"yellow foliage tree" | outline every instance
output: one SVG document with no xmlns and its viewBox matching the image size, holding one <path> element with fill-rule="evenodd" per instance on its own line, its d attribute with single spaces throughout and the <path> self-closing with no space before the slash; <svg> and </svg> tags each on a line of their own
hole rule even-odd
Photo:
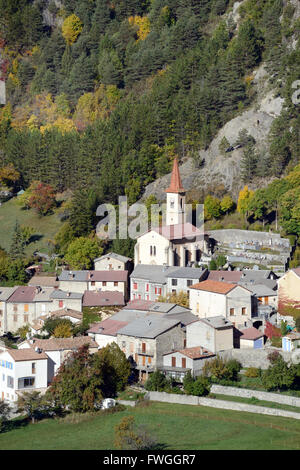
<svg viewBox="0 0 300 470">
<path fill-rule="evenodd" d="M 68 44 L 71 45 L 76 41 L 83 28 L 83 25 L 79 17 L 78 17 L 74 14 L 72 14 L 65 19 L 62 26 L 62 34 Z"/>
<path fill-rule="evenodd" d="M 63 322 L 56 326 L 56 327 L 54 330 L 53 334 L 55 338 L 68 338 L 72 336 L 72 331 L 71 326 L 67 323 L 63 323 Z"/>
<path fill-rule="evenodd" d="M 63 134 L 65 134 L 69 132 L 76 131 L 76 127 L 74 123 L 71 119 L 64 118 L 62 117 L 58 117 L 54 123 L 50 123 L 40 127 L 41 134 L 48 130 L 50 130 L 54 128 L 57 128 Z"/>
<path fill-rule="evenodd" d="M 12 164 L 10 164 L 0 169 L 0 182 L 3 186 L 8 187 L 14 185 L 15 182 L 19 180 L 20 176 L 20 173 L 16 170 Z"/>
<path fill-rule="evenodd" d="M 239 195 L 237 207 L 237 211 L 243 215 L 247 218 L 249 209 L 249 204 L 254 195 L 254 191 L 248 189 L 247 185 L 240 191 Z"/>
<path fill-rule="evenodd" d="M 148 35 L 150 32 L 150 21 L 148 17 L 135 16 L 131 16 L 128 20 L 130 25 L 137 28 L 137 41 L 141 40 L 145 40 Z"/>
</svg>

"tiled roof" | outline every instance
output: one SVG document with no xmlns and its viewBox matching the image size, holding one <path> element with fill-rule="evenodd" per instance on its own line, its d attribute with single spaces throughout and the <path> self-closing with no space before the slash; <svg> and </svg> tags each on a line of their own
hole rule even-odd
<svg viewBox="0 0 300 470">
<path fill-rule="evenodd" d="M 147 300 L 137 299 L 135 299 L 128 302 L 124 309 L 129 310 L 136 310 L 149 311 L 152 305 L 156 303 L 155 302 Z"/>
<path fill-rule="evenodd" d="M 102 260 L 108 258 L 108 259 L 111 258 L 115 259 L 124 263 L 129 262 L 127 261 L 132 261 L 132 259 L 122 255 L 112 252 L 110 252 L 100 257 L 95 259 L 94 262 Z"/>
<path fill-rule="evenodd" d="M 51 317 L 55 316 L 56 317 L 61 317 L 68 316 L 77 319 L 82 320 L 83 316 L 84 315 L 80 312 L 76 310 L 65 308 L 64 309 L 60 309 L 52 312 L 50 314 Z"/>
<path fill-rule="evenodd" d="M 209 270 L 208 280 L 217 281 L 223 281 L 232 283 L 236 283 L 239 282 L 242 276 L 242 272 L 240 271 L 236 271 L 216 270 L 211 270 L 210 272 Z"/>
<path fill-rule="evenodd" d="M 90 281 L 103 282 L 101 281 L 114 282 L 126 282 L 128 277 L 128 271 L 124 270 L 102 270 L 98 271 L 94 270 L 86 271 L 68 271 L 64 270 L 59 277 L 59 281 L 87 282 Z"/>
<path fill-rule="evenodd" d="M 213 353 L 200 346 L 198 346 L 196 347 L 187 348 L 177 351 L 180 353 L 192 359 L 198 359 L 203 358 L 216 356 Z"/>
<path fill-rule="evenodd" d="M 119 329 L 125 327 L 128 323 L 124 321 L 119 321 L 113 320 L 110 318 L 100 322 L 92 324 L 91 328 L 87 331 L 89 333 L 102 334 L 104 335 L 115 336 Z"/>
<path fill-rule="evenodd" d="M 30 303 L 34 301 L 35 296 L 37 292 L 36 287 L 24 286 L 19 286 L 8 300 L 9 303 Z"/>
<path fill-rule="evenodd" d="M 26 349 L 7 349 L 7 351 L 16 362 L 23 361 L 34 361 L 44 359 L 48 359 L 48 355 L 43 352 L 39 353 L 37 352 L 32 348 L 28 348 Z"/>
<path fill-rule="evenodd" d="M 230 292 L 232 290 L 238 286 L 235 284 L 219 281 L 208 280 L 195 284 L 189 288 L 194 289 L 202 291 L 206 291 L 221 294 L 226 294 Z"/>
<path fill-rule="evenodd" d="M 153 339 L 172 328 L 179 324 L 181 320 L 170 320 L 155 314 L 150 315 L 145 316 L 147 317 L 136 319 L 138 320 L 133 321 L 123 328 L 118 331 L 118 334 L 143 338 L 148 338 Z"/>
<path fill-rule="evenodd" d="M 198 319 L 198 321 L 202 322 L 214 328 L 215 329 L 229 328 L 233 327 L 233 325 L 231 321 L 227 320 L 224 316 L 219 315 L 217 316 L 202 318 Z"/>
<path fill-rule="evenodd" d="M 124 296 L 121 292 L 115 291 L 85 291 L 83 298 L 83 306 L 87 307 L 104 306 L 125 306 Z"/>
<path fill-rule="evenodd" d="M 181 240 L 185 238 L 192 238 L 203 236 L 204 238 L 204 232 L 190 223 L 182 223 L 184 224 L 165 225 L 165 226 L 153 228 L 153 230 L 169 240 Z"/>
<path fill-rule="evenodd" d="M 40 339 L 34 339 L 34 343 L 27 343 L 33 348 L 37 347 L 45 351 L 68 350 L 75 350 L 84 345 L 88 343 L 90 348 L 98 348 L 98 344 L 89 336 L 80 336 L 82 337 L 66 338 L 62 338 Z"/>
<path fill-rule="evenodd" d="M 264 334 L 255 328 L 253 327 L 241 330 L 242 335 L 240 338 L 240 339 L 251 340 L 255 340 L 260 338 L 264 336 Z"/>
<path fill-rule="evenodd" d="M 169 188 L 164 191 L 167 193 L 184 193 L 185 191 L 182 185 L 179 169 L 178 162 L 177 158 L 174 159 L 173 167 L 171 175 L 171 182 Z"/>
<path fill-rule="evenodd" d="M 32 277 L 28 283 L 29 286 L 33 286 L 50 287 L 58 287 L 59 283 L 56 277 L 52 276 L 40 276 L 36 275 Z"/>
</svg>

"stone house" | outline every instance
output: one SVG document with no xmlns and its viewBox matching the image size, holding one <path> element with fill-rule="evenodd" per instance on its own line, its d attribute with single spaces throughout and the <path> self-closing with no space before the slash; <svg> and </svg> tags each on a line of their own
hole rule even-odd
<svg viewBox="0 0 300 470">
<path fill-rule="evenodd" d="M 1 336 L 8 331 L 7 326 L 7 302 L 17 288 L 18 287 L 0 287 L 0 336 Z"/>
<path fill-rule="evenodd" d="M 195 346 L 197 347 L 186 348 L 181 350 L 175 351 L 163 355 L 163 363 L 162 372 L 168 377 L 177 382 L 182 382 L 187 372 L 191 372 L 192 376 L 196 376 L 201 374 L 202 369 L 206 361 L 215 357 L 215 355 L 201 346 Z"/>
<path fill-rule="evenodd" d="M 167 284 L 167 293 L 172 294 L 177 294 L 180 292 L 184 292 L 189 294 L 189 287 L 195 284 L 207 279 L 208 273 L 209 273 L 207 269 L 185 267 L 183 268 L 179 268 L 175 271 L 166 274 Z"/>
<path fill-rule="evenodd" d="M 206 318 L 214 316 L 223 316 L 232 322 L 234 326 L 238 328 L 246 326 L 252 314 L 252 293 L 246 288 L 236 284 L 218 281 L 207 280 L 190 287 L 190 307 L 193 313 L 200 318 Z"/>
<path fill-rule="evenodd" d="M 181 323 L 178 319 L 168 319 L 155 314 L 150 314 L 142 318 L 139 318 L 131 322 L 126 326 L 118 331 L 117 336 L 117 343 L 120 348 L 131 361 L 134 366 L 139 372 L 139 378 L 143 381 L 148 378 L 148 374 L 163 366 L 163 355 L 170 351 L 184 348 L 185 337 L 185 333 L 182 328 Z"/>
<path fill-rule="evenodd" d="M 129 324 L 125 321 L 115 320 L 112 318 L 107 318 L 106 320 L 92 324 L 89 330 L 87 330 L 88 335 L 93 338 L 100 348 L 104 347 L 108 344 L 113 342 L 117 342 L 117 332 L 122 328 Z"/>
<path fill-rule="evenodd" d="M 131 272 L 132 268 L 132 259 L 121 255 L 116 253 L 110 252 L 94 260 L 94 269 L 98 271 L 107 270 L 121 270 Z"/>
<path fill-rule="evenodd" d="M 186 326 L 187 348 L 191 348 L 201 346 L 213 353 L 217 353 L 221 351 L 233 349 L 234 345 L 234 331 L 233 324 L 229 320 L 222 316 L 217 316 L 213 317 L 209 317 L 200 319 Z"/>
<path fill-rule="evenodd" d="M 137 300 L 156 301 L 159 296 L 165 297 L 167 294 L 167 275 L 173 273 L 179 269 L 176 267 L 157 265 L 148 265 L 140 264 L 135 266 L 134 270 L 130 276 L 130 296 L 131 300 Z"/>
<path fill-rule="evenodd" d="M 252 327 L 245 329 L 241 330 L 242 335 L 240 337 L 240 348 L 242 349 L 244 348 L 259 349 L 263 348 L 264 344 L 264 334 L 260 331 L 253 327 Z"/>
<path fill-rule="evenodd" d="M 57 289 L 52 292 L 51 296 L 52 302 L 52 310 L 54 311 L 67 308 L 69 309 L 76 310 L 82 313 L 82 306 L 83 294 L 75 292 L 67 292 Z"/>
</svg>

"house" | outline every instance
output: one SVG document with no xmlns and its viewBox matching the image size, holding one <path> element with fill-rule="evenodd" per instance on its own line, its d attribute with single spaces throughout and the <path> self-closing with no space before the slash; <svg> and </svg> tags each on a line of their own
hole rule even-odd
<svg viewBox="0 0 300 470">
<path fill-rule="evenodd" d="M 44 288 L 37 286 L 39 287 L 35 287 L 36 291 L 36 294 L 34 298 L 36 317 L 47 314 L 53 310 L 53 306 L 52 293 L 56 290 L 52 287 L 48 288 L 42 287 Z"/>
<path fill-rule="evenodd" d="M 197 346 L 195 347 L 187 348 L 176 351 L 171 352 L 163 355 L 163 365 L 161 371 L 168 377 L 177 382 L 183 382 L 184 377 L 188 371 L 194 376 L 200 375 L 203 367 L 206 361 L 215 357 L 215 355 L 201 346 Z"/>
<path fill-rule="evenodd" d="M 7 324 L 7 302 L 17 288 L 18 287 L 0 287 L 0 336 L 1 336 L 8 331 Z"/>
<path fill-rule="evenodd" d="M 244 348 L 259 349 L 263 348 L 264 344 L 264 334 L 260 331 L 253 327 L 252 327 L 241 330 L 242 335 L 240 337 L 240 349 Z"/>
<path fill-rule="evenodd" d="M 128 299 L 128 271 L 114 270 L 92 271 L 68 271 L 64 270 L 59 277 L 59 288 L 64 291 L 74 292 L 83 294 L 86 291 L 106 291 L 121 292 L 126 300 Z"/>
<path fill-rule="evenodd" d="M 116 253 L 110 252 L 94 260 L 94 269 L 98 271 L 107 270 L 121 270 L 131 272 L 132 268 L 132 259 L 121 255 Z"/>
<path fill-rule="evenodd" d="M 291 269 L 287 272 L 277 281 L 278 285 L 278 311 L 282 314 L 288 312 L 289 307 L 300 309 L 300 267 Z"/>
<path fill-rule="evenodd" d="M 213 353 L 217 353 L 221 351 L 233 349 L 234 345 L 234 331 L 233 324 L 223 316 L 214 316 L 200 319 L 186 326 L 186 340 L 187 348 L 197 347 L 200 345 Z"/>
<path fill-rule="evenodd" d="M 117 332 L 122 328 L 129 324 L 125 321 L 114 320 L 113 318 L 108 318 L 101 322 L 96 323 L 92 324 L 89 330 L 87 330 L 88 335 L 93 338 L 100 348 L 104 347 L 108 344 L 113 342 L 117 342 Z"/>
<path fill-rule="evenodd" d="M 66 308 L 76 310 L 82 312 L 82 306 L 83 294 L 76 292 L 66 292 L 59 289 L 55 289 L 50 296 L 52 300 L 52 307 L 53 311 Z"/>
<path fill-rule="evenodd" d="M 13 349 L 7 348 L 0 351 L 0 400 L 4 400 L 12 403 L 17 401 L 19 394 L 26 391 L 45 391 L 48 385 L 47 375 L 48 365 L 48 357 L 44 352 L 30 348 L 31 349 Z"/>
<path fill-rule="evenodd" d="M 185 333 L 182 328 L 180 320 L 174 319 L 170 319 L 153 314 L 150 314 L 131 322 L 117 332 L 117 343 L 120 348 L 125 354 L 127 358 L 130 358 L 134 365 L 135 369 L 139 371 L 139 378 L 143 381 L 148 378 L 148 374 L 163 366 L 163 355 L 170 351 L 184 348 Z"/>
<path fill-rule="evenodd" d="M 37 349 L 47 354 L 48 360 L 48 383 L 50 383 L 61 365 L 70 353 L 77 350 L 83 345 L 88 344 L 90 353 L 94 353 L 98 351 L 98 345 L 90 336 L 81 336 L 79 337 L 69 338 L 33 339 L 25 341 L 19 345 L 19 350 L 35 350 Z"/>
<path fill-rule="evenodd" d="M 207 269 L 193 268 L 187 267 L 183 267 L 171 272 L 166 274 L 167 284 L 167 293 L 172 294 L 177 294 L 180 292 L 184 292 L 189 293 L 189 287 L 195 284 L 207 279 L 208 273 L 209 273 Z"/>
<path fill-rule="evenodd" d="M 209 253 L 209 239 L 207 235 L 203 233 L 203 230 L 186 221 L 185 205 L 186 201 L 185 191 L 182 185 L 177 159 L 175 157 L 171 178 L 171 183 L 169 187 L 166 191 L 167 197 L 166 224 L 161 227 L 156 227 L 152 228 L 137 238 L 137 242 L 135 246 L 134 265 L 152 265 L 180 266 L 182 267 L 194 265 L 201 260 L 201 255 Z"/>
<path fill-rule="evenodd" d="M 83 297 L 83 307 L 103 307 L 107 306 L 122 307 L 125 305 L 124 296 L 121 292 L 113 291 L 85 291 Z"/>
<path fill-rule="evenodd" d="M 59 282 L 56 276 L 46 276 L 34 275 L 30 280 L 28 283 L 29 286 L 38 287 L 54 288 L 58 288 L 59 286 Z"/>
<path fill-rule="evenodd" d="M 39 317 L 35 321 L 30 324 L 31 332 L 33 336 L 37 334 L 40 335 L 45 335 L 49 334 L 45 331 L 43 333 L 43 328 L 47 319 L 51 318 L 53 319 L 55 318 L 66 319 L 70 321 L 74 324 L 77 324 L 81 322 L 83 317 L 82 313 L 78 311 L 65 308 L 67 309 L 61 309 Z"/>
<path fill-rule="evenodd" d="M 294 332 L 292 332 L 282 338 L 282 349 L 289 352 L 293 351 L 298 348 L 300 348 L 300 333 Z"/>
<path fill-rule="evenodd" d="M 206 280 L 190 287 L 190 307 L 193 313 L 200 318 L 207 318 L 213 316 L 217 316 L 221 315 L 232 322 L 237 328 L 240 326 L 247 326 L 247 322 L 251 319 L 252 301 L 252 293 L 246 288 L 236 284 L 219 281 Z"/>
<path fill-rule="evenodd" d="M 135 266 L 134 270 L 130 276 L 130 296 L 131 300 L 138 300 L 155 301 L 160 296 L 165 297 L 167 294 L 167 275 L 168 275 L 178 270 L 178 268 L 173 266 L 153 265 L 148 265 L 140 264 Z"/>
</svg>

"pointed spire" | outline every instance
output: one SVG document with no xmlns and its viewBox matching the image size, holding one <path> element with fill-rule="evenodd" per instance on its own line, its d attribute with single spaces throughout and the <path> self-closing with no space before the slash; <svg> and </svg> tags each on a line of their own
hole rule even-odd
<svg viewBox="0 0 300 470">
<path fill-rule="evenodd" d="M 172 170 L 170 187 L 164 191 L 167 193 L 184 193 L 185 191 L 182 185 L 179 169 L 178 162 L 177 158 L 175 157 L 173 165 L 173 170 Z"/>
</svg>

